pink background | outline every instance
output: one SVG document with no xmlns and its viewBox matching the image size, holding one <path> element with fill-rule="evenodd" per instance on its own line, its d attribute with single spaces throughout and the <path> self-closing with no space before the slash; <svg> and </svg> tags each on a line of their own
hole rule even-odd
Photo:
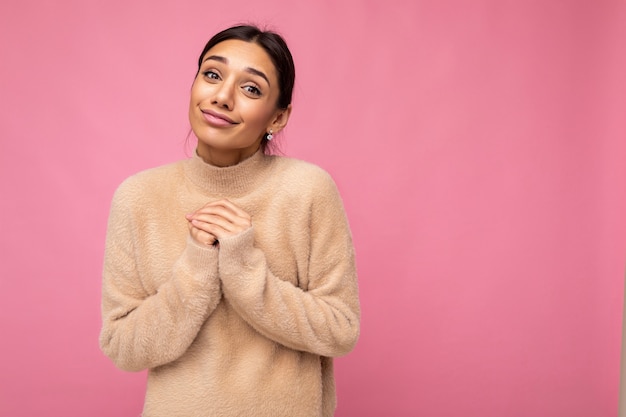
<svg viewBox="0 0 626 417">
<path fill-rule="evenodd" d="M 69 417 L 138 416 L 141 410 L 145 375 L 120 372 L 98 351 L 100 279 L 108 207 L 114 188 L 130 173 L 189 156 L 187 105 L 197 57 L 207 39 L 219 29 L 245 20 L 269 25 L 284 34 L 293 51 L 298 72 L 293 117 L 282 139 L 284 153 L 320 164 L 334 176 L 343 195 L 357 249 L 363 315 L 361 339 L 354 353 L 337 361 L 339 417 L 550 416 L 617 416 L 626 235 L 626 1 L 320 1 L 254 0 L 213 3 L 201 1 L 4 1 L 0 4 L 0 259 L 0 415 Z"/>
</svg>

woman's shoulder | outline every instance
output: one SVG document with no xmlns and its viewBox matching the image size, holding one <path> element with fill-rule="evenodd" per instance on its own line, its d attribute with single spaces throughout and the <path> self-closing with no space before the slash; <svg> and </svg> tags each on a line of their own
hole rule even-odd
<svg viewBox="0 0 626 417">
<path fill-rule="evenodd" d="M 331 174 L 321 167 L 313 163 L 292 157 L 280 156 L 272 156 L 275 160 L 277 174 L 281 180 L 289 180 L 289 182 L 308 183 L 325 183 L 334 184 Z"/>
<path fill-rule="evenodd" d="M 162 193 L 167 191 L 181 182 L 184 176 L 183 169 L 183 165 L 184 161 L 177 161 L 172 163 L 146 169 L 131 175 L 121 182 L 121 184 L 116 188 L 114 199 L 140 199 Z"/>
<path fill-rule="evenodd" d="M 275 189 L 280 189 L 291 194 L 297 194 L 300 198 L 307 199 L 311 198 L 315 200 L 320 199 L 325 199 L 338 193 L 337 186 L 331 174 L 320 166 L 310 162 L 290 157 L 279 156 L 275 156 L 276 168 L 273 175 Z"/>
</svg>

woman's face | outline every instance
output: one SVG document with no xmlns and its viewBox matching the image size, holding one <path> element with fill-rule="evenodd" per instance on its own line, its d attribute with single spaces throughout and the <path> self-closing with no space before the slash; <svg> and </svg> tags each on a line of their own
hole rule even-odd
<svg viewBox="0 0 626 417">
<path fill-rule="evenodd" d="M 220 166 L 233 165 L 250 156 L 257 151 L 264 136 L 271 128 L 275 134 L 286 124 L 291 109 L 277 109 L 276 105 L 279 94 L 279 87 L 275 67 L 267 53 L 258 44 L 237 40 L 227 40 L 216 45 L 203 56 L 201 66 L 192 86 L 190 99 L 189 116 L 191 127 L 198 139 L 197 154 L 209 163 Z"/>
</svg>

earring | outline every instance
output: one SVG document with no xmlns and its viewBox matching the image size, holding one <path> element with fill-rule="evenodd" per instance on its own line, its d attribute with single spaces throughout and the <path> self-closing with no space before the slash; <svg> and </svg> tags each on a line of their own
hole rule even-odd
<svg viewBox="0 0 626 417">
<path fill-rule="evenodd" d="M 270 141 L 273 139 L 273 131 L 271 128 L 268 133 L 266 134 L 266 138 L 269 142 Z"/>
</svg>

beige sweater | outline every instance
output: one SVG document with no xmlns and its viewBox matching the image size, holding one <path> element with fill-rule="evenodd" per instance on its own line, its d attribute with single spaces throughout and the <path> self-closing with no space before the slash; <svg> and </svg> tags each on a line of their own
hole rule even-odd
<svg viewBox="0 0 626 417">
<path fill-rule="evenodd" d="M 266 156 L 259 152 L 236 166 L 223 168 L 207 165 L 198 157 L 142 172 L 127 179 L 115 193 L 109 218 L 103 276 L 101 348 L 119 368 L 131 371 L 149 369 L 143 417 L 243 416 L 250 417 L 303 417 L 332 416 L 336 405 L 332 357 L 348 354 L 358 340 L 360 313 L 352 240 L 341 200 L 331 176 L 314 165 L 284 157 Z M 220 240 L 219 248 L 203 246 L 190 239 L 185 216 L 213 199 L 228 198 L 251 215 L 253 227 L 238 235 Z"/>
</svg>

